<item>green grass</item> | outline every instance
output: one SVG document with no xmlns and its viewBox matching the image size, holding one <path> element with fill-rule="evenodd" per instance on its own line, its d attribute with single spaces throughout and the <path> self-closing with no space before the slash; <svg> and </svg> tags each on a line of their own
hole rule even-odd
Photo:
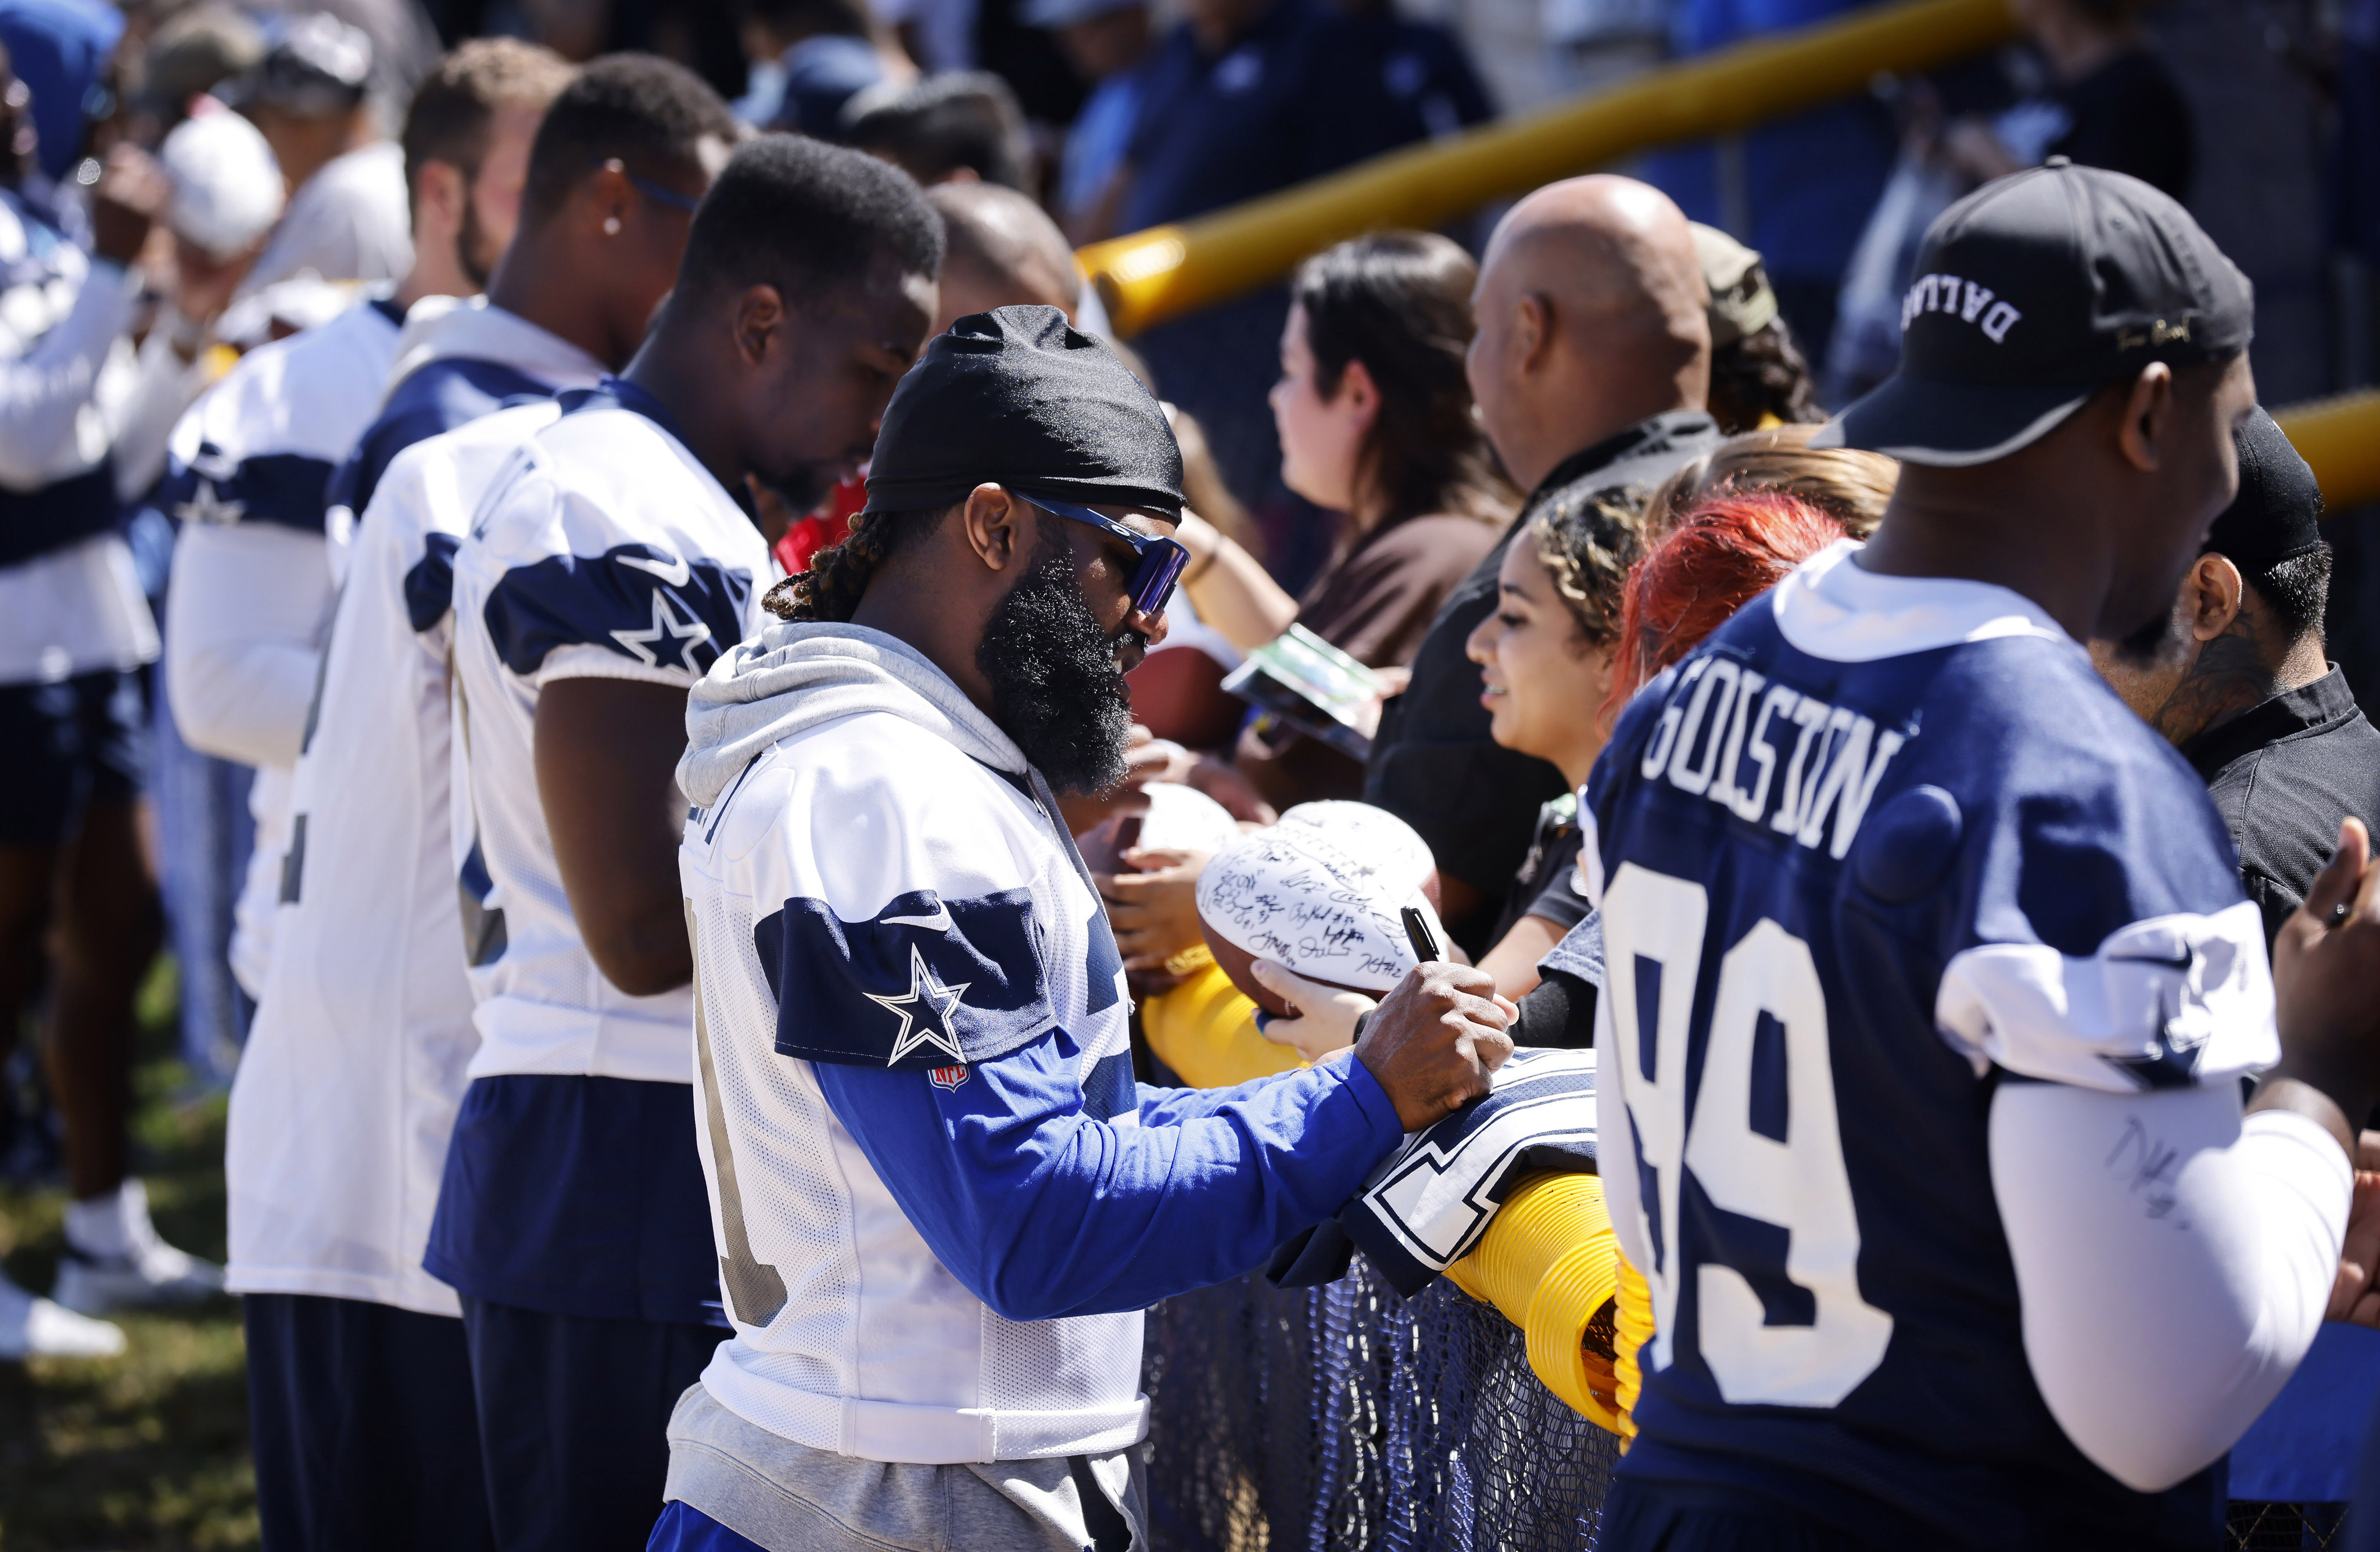
<svg viewBox="0 0 2380 1552">
<path fill-rule="evenodd" d="M 258 1546 L 253 1475 L 248 1445 L 243 1347 L 237 1302 L 224 1297 L 183 1313 L 115 1316 L 128 1336 L 128 1352 L 112 1360 L 0 1363 L 0 1552 L 211 1552 Z M 175 988 L 170 962 L 162 960 L 142 990 L 134 1122 L 135 1167 L 147 1183 L 155 1220 L 167 1241 L 215 1261 L 225 1255 L 224 1100 L 188 1098 L 188 1074 L 176 1057 L 173 1020 Z M 0 1264 L 19 1285 L 45 1291 L 52 1284 L 62 1243 L 63 1190 L 0 1190 Z"/>
</svg>

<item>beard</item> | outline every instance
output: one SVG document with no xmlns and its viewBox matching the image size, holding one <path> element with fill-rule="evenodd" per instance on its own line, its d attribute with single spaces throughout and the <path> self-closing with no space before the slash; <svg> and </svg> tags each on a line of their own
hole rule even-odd
<svg viewBox="0 0 2380 1552">
<path fill-rule="evenodd" d="M 458 265 L 477 291 L 484 293 L 494 268 L 503 257 L 503 249 L 492 244 L 478 216 L 475 198 L 467 185 L 462 224 L 456 236 L 455 248 Z"/>
<path fill-rule="evenodd" d="M 995 608 L 975 659 L 992 687 L 991 717 L 1059 794 L 1094 794 L 1111 788 L 1125 774 L 1125 751 L 1131 724 L 1128 691 L 1116 660 L 1120 646 L 1146 638 L 1132 629 L 1107 636 L 1083 597 L 1069 552 L 1062 543 L 1042 546 L 1033 564 Z"/>
</svg>

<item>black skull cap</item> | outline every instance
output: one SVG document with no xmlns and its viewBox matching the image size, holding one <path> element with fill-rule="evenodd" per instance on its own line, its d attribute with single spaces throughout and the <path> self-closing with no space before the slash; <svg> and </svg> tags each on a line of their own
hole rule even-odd
<svg viewBox="0 0 2380 1552">
<path fill-rule="evenodd" d="M 980 483 L 998 483 L 1025 498 L 1038 494 L 1087 505 L 1122 505 L 1178 517 L 1184 503 L 1181 451 L 1159 400 L 1100 339 L 1070 325 L 1062 310 L 1047 306 L 1015 305 L 963 317 L 929 343 L 923 358 L 895 386 L 868 470 L 867 513 L 942 510 L 964 500 Z"/>
</svg>

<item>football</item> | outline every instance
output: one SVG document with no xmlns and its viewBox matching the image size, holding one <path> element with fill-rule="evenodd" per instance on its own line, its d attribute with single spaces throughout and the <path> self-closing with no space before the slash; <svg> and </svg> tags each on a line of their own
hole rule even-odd
<svg viewBox="0 0 2380 1552">
<path fill-rule="evenodd" d="M 1430 875 L 1427 850 L 1407 826 L 1383 811 L 1356 803 L 1303 805 L 1269 830 L 1252 832 L 1217 854 L 1200 876 L 1196 898 L 1201 931 L 1214 958 L 1235 987 L 1270 1015 L 1286 1016 L 1293 1011 L 1257 982 L 1248 968 L 1256 958 L 1269 958 L 1309 980 L 1377 997 L 1393 988 L 1416 961 L 1401 919 L 1402 908 L 1415 907 L 1442 937 L 1434 905 L 1421 885 Z"/>
</svg>

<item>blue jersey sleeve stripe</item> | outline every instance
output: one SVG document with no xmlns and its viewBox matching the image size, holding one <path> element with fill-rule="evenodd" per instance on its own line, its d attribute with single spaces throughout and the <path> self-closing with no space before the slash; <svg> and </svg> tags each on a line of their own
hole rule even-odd
<svg viewBox="0 0 2380 1552">
<path fill-rule="evenodd" d="M 506 667 L 522 677 L 536 673 L 552 650 L 568 646 L 598 646 L 650 667 L 676 670 L 698 677 L 742 637 L 745 607 L 752 585 L 748 573 L 703 560 L 684 561 L 647 544 L 633 543 L 611 549 L 599 556 L 556 555 L 511 569 L 492 588 L 481 612 L 492 640 Z"/>
<path fill-rule="evenodd" d="M 452 428 L 445 418 L 429 408 L 385 414 L 369 429 L 353 451 L 334 474 L 326 491 L 327 504 L 344 506 L 359 517 L 365 513 L 390 463 L 406 448 Z"/>
<path fill-rule="evenodd" d="M 262 454 L 240 460 L 228 474 L 220 476 L 200 472 L 213 466 L 208 455 L 213 450 L 202 445 L 199 463 L 171 468 L 159 491 L 159 505 L 185 521 L 270 524 L 310 533 L 322 532 L 326 489 L 334 468 L 329 460 L 297 454 Z"/>
<path fill-rule="evenodd" d="M 391 462 L 407 447 L 511 405 L 551 397 L 550 386 L 504 363 L 465 358 L 433 359 L 410 373 L 393 390 L 380 416 L 334 475 L 328 491 L 328 503 L 346 507 L 359 517 L 365 512 Z"/>
<path fill-rule="evenodd" d="M 778 1053 L 817 1061 L 924 1071 L 997 1057 L 1049 1029 L 1054 1018 L 1035 935 L 1030 893 L 1022 889 L 946 902 L 929 890 L 899 894 L 874 919 L 847 923 L 814 898 L 791 900 L 755 928 L 755 951 L 779 1008 L 775 1045 Z"/>
</svg>

